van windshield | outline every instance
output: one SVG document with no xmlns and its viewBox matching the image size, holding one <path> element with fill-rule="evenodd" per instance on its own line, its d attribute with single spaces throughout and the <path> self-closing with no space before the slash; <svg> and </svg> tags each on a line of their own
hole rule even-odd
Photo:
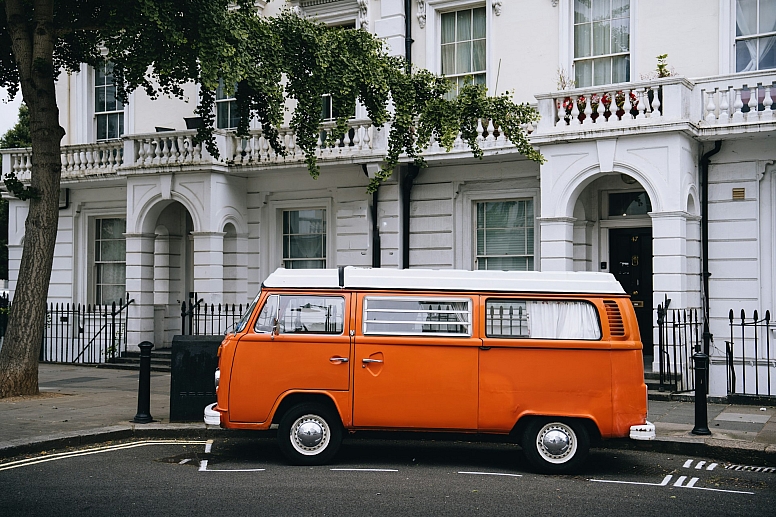
<svg viewBox="0 0 776 517">
<path fill-rule="evenodd" d="M 236 324 L 234 332 L 237 333 L 242 332 L 245 328 L 249 319 L 255 308 L 261 294 L 261 290 L 251 303 L 243 314 L 240 319 Z"/>
</svg>

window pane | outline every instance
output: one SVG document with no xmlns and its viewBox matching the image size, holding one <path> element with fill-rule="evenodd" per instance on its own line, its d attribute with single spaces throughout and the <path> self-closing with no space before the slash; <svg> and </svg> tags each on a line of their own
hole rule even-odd
<svg viewBox="0 0 776 517">
<path fill-rule="evenodd" d="M 759 38 L 759 52 L 760 50 L 759 67 L 760 70 L 776 68 L 776 37 Z"/>
<path fill-rule="evenodd" d="M 597 21 L 606 20 L 610 18 L 610 0 L 593 0 L 592 5 L 592 20 Z"/>
<path fill-rule="evenodd" d="M 217 102 L 217 128 L 229 128 L 229 106 L 228 102 Z"/>
<path fill-rule="evenodd" d="M 485 254 L 489 256 L 494 255 L 521 255 L 525 254 L 525 229 L 518 228 L 512 229 L 498 229 L 486 230 L 486 238 L 487 246 Z"/>
<path fill-rule="evenodd" d="M 628 82 L 630 79 L 630 71 L 629 56 L 618 56 L 613 58 L 612 67 L 612 83 Z"/>
<path fill-rule="evenodd" d="M 472 43 L 473 49 L 473 71 L 480 71 L 485 70 L 486 66 L 486 40 L 479 40 Z"/>
<path fill-rule="evenodd" d="M 585 87 L 592 86 L 592 61 L 579 61 L 574 64 L 575 70 L 575 83 L 576 87 L 580 88 Z"/>
<path fill-rule="evenodd" d="M 736 36 L 742 36 L 755 34 L 757 30 L 757 0 L 737 0 L 736 5 Z"/>
<path fill-rule="evenodd" d="M 612 44 L 611 51 L 612 53 L 625 52 L 629 52 L 629 19 L 622 19 L 618 20 L 613 20 L 611 26 L 611 38 Z"/>
<path fill-rule="evenodd" d="M 457 41 L 461 41 L 470 40 L 472 37 L 472 10 L 457 11 L 457 22 L 456 35 Z"/>
<path fill-rule="evenodd" d="M 591 0 L 575 0 L 574 9 L 574 23 L 585 23 L 591 21 Z"/>
<path fill-rule="evenodd" d="M 281 333 L 342 334 L 344 327 L 344 311 L 345 303 L 344 298 L 339 297 L 297 296 L 280 296 L 279 325 Z"/>
<path fill-rule="evenodd" d="M 99 87 L 95 89 L 95 112 L 103 112 L 107 110 L 105 108 L 106 104 L 106 91 L 104 87 Z"/>
<path fill-rule="evenodd" d="M 104 89 L 105 93 L 105 111 L 114 111 L 117 109 L 116 106 L 115 87 L 107 87 Z"/>
<path fill-rule="evenodd" d="M 597 340 L 601 338 L 601 331 L 596 309 L 591 303 L 575 301 L 535 300 L 487 300 L 486 305 L 486 336 L 491 337 L 549 339 L 572 339 Z"/>
<path fill-rule="evenodd" d="M 611 58 L 604 58 L 602 59 L 597 59 L 593 60 L 593 85 L 611 84 Z"/>
<path fill-rule="evenodd" d="M 591 27 L 588 23 L 584 25 L 578 25 L 574 27 L 574 39 L 575 37 L 574 54 L 575 58 L 583 57 L 587 57 L 591 55 L 591 38 L 590 31 Z"/>
<path fill-rule="evenodd" d="M 759 33 L 766 33 L 776 31 L 776 2 L 772 0 L 760 0 L 759 25 Z"/>
<path fill-rule="evenodd" d="M 323 243 L 320 235 L 316 235 L 291 235 L 289 243 L 289 253 L 286 258 L 294 259 L 295 258 L 319 258 L 323 256 Z"/>
<path fill-rule="evenodd" d="M 756 39 L 750 39 L 736 42 L 736 72 L 742 72 L 756 70 L 757 65 L 757 61 L 755 58 L 757 52 L 756 47 Z"/>
<path fill-rule="evenodd" d="M 103 140 L 108 138 L 107 131 L 107 115 L 97 115 L 97 133 L 96 138 L 99 140 Z"/>
<path fill-rule="evenodd" d="M 467 73 L 472 71 L 471 66 L 471 42 L 465 42 L 456 44 L 456 73 Z"/>
<path fill-rule="evenodd" d="M 533 254 L 533 207 L 532 201 L 507 201 L 478 203 L 477 208 L 478 217 L 476 234 L 477 264 L 478 269 L 516 270 L 529 270 L 529 257 L 525 255 Z"/>
<path fill-rule="evenodd" d="M 441 71 L 443 75 L 450 75 L 455 74 L 455 46 L 452 44 L 448 45 L 443 45 L 441 49 L 442 56 L 442 69 Z"/>
<path fill-rule="evenodd" d="M 108 124 L 108 131 L 107 138 L 111 139 L 116 138 L 120 137 L 118 125 L 118 120 L 119 114 L 111 114 L 107 116 Z"/>
<path fill-rule="evenodd" d="M 610 53 L 610 26 L 609 21 L 605 21 L 601 22 L 595 22 L 593 25 L 593 55 L 601 55 Z"/>
<path fill-rule="evenodd" d="M 286 269 L 324 269 L 326 266 L 325 260 L 287 260 L 283 262 Z"/>
<path fill-rule="evenodd" d="M 640 192 L 616 193 L 609 194 L 609 205 L 608 216 L 637 215 L 645 215 L 652 210 L 651 202 L 646 192 Z"/>
<path fill-rule="evenodd" d="M 471 335 L 471 304 L 469 299 L 452 300 L 448 299 L 434 299 L 424 300 L 400 298 L 369 297 L 365 299 L 364 314 L 364 334 L 411 335 L 433 334 L 438 335 Z"/>
<path fill-rule="evenodd" d="M 442 27 L 441 42 L 443 44 L 447 43 L 451 43 L 455 41 L 455 19 L 456 21 L 455 13 L 444 13 L 441 17 L 441 23 Z"/>
<path fill-rule="evenodd" d="M 473 23 L 472 36 L 474 39 L 481 38 L 486 38 L 486 14 L 485 8 L 477 8 L 473 10 Z"/>
<path fill-rule="evenodd" d="M 264 332 L 268 333 L 273 331 L 272 330 L 274 320 L 277 316 L 278 296 L 274 295 L 269 297 L 262 308 L 258 317 L 254 328 L 256 332 Z"/>
<path fill-rule="evenodd" d="M 630 18 L 630 0 L 612 0 L 612 18 Z"/>
</svg>

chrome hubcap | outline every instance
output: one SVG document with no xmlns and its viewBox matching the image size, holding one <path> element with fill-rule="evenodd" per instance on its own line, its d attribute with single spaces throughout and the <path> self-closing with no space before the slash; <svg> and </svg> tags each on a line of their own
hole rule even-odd
<svg viewBox="0 0 776 517">
<path fill-rule="evenodd" d="M 328 424 L 324 419 L 317 415 L 309 414 L 298 418 L 291 427 L 290 434 L 290 440 L 293 447 L 298 453 L 308 456 L 312 456 L 321 453 L 328 446 L 330 439 L 330 432 Z"/>
<path fill-rule="evenodd" d="M 545 461 L 556 464 L 561 464 L 571 460 L 576 453 L 577 447 L 577 442 L 576 435 L 573 429 L 564 423 L 554 422 L 546 425 L 541 429 L 537 436 L 536 446 L 539 453 Z"/>
</svg>

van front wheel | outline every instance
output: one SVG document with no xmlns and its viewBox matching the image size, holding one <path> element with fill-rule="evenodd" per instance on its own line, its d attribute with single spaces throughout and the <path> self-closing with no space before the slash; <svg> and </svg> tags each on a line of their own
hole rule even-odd
<svg viewBox="0 0 776 517">
<path fill-rule="evenodd" d="M 328 463 L 334 456 L 338 450 L 342 439 L 342 429 L 339 419 L 326 407 L 318 404 L 304 403 L 295 406 L 285 413 L 278 426 L 278 439 L 281 450 L 291 463 L 297 465 L 319 465 Z"/>
<path fill-rule="evenodd" d="M 589 437 L 584 425 L 576 421 L 551 419 L 536 419 L 531 421 L 525 430 L 522 442 L 525 457 L 534 469 L 542 473 L 555 474 L 570 472 L 579 466 L 585 459 L 589 452 Z"/>
</svg>

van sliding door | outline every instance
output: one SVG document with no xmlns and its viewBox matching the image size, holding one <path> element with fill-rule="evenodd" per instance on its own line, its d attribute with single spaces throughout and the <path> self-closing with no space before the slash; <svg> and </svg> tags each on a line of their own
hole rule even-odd
<svg viewBox="0 0 776 517">
<path fill-rule="evenodd" d="M 481 341 L 474 337 L 472 315 L 473 303 L 471 298 L 433 295 L 421 297 L 377 295 L 360 295 L 357 309 L 362 316 L 362 327 L 356 330 L 354 365 L 354 394 L 353 421 L 355 426 L 371 428 L 446 429 L 473 430 L 477 425 L 478 389 L 478 352 Z"/>
</svg>

